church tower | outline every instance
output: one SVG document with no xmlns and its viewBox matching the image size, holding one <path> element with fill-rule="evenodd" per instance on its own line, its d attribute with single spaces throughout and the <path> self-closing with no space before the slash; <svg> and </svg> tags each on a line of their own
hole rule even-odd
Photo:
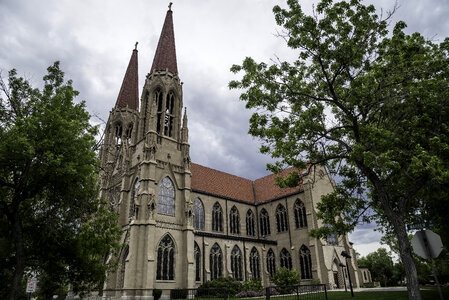
<svg viewBox="0 0 449 300">
<path fill-rule="evenodd" d="M 137 50 L 134 50 L 115 107 L 111 112 L 108 122 L 104 146 L 101 152 L 102 164 L 105 170 L 102 179 L 102 194 L 106 196 L 119 214 L 119 222 L 123 229 L 122 241 L 124 245 L 119 258 L 120 263 L 116 274 L 110 274 L 104 290 L 110 296 L 131 298 L 152 296 L 153 289 L 168 289 L 194 287 L 194 246 L 192 202 L 190 198 L 191 183 L 190 160 L 186 109 L 183 116 L 182 85 L 178 75 L 173 24 L 173 13 L 170 6 L 167 12 L 150 71 L 147 75 L 140 99 L 140 112 L 137 101 Z"/>
</svg>

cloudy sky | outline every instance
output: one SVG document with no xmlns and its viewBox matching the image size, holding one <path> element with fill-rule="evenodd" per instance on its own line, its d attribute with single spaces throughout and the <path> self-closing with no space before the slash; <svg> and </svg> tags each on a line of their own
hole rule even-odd
<svg viewBox="0 0 449 300">
<path fill-rule="evenodd" d="M 75 88 L 80 92 L 79 99 L 85 100 L 90 114 L 99 116 L 92 121 L 98 123 L 108 118 L 108 113 L 115 103 L 126 68 L 135 42 L 139 41 L 139 91 L 143 86 L 144 79 L 150 68 L 169 1 L 141 0 L 94 0 L 90 1 L 58 0 L 0 0 L 0 69 L 4 78 L 10 68 L 16 68 L 19 74 L 29 79 L 35 86 L 39 86 L 48 66 L 58 59 L 67 79 L 73 79 Z M 287 49 L 283 41 L 275 36 L 277 28 L 271 10 L 276 3 L 284 7 L 286 1 L 260 0 L 173 0 L 173 4 L 176 47 L 180 77 L 184 84 L 184 104 L 187 108 L 189 119 L 189 133 L 192 161 L 207 166 L 254 180 L 267 174 L 266 164 L 271 159 L 258 153 L 260 142 L 247 134 L 250 112 L 245 110 L 243 102 L 239 101 L 239 91 L 229 91 L 227 86 L 229 81 L 236 78 L 229 70 L 232 64 L 239 64 L 247 56 L 267 62 L 276 56 L 287 59 L 294 57 L 295 53 Z M 403 20 L 409 25 L 408 33 L 419 31 L 426 37 L 435 41 L 442 41 L 449 33 L 449 0 L 398 0 L 399 7 L 394 20 Z M 373 230 L 374 225 L 363 225 L 349 236 L 354 243 L 357 251 L 364 255 L 377 249 L 381 235 Z M 379 9 L 390 10 L 394 2 L 390 0 L 370 0 Z M 311 12 L 313 1 L 300 1 L 305 11 Z"/>
</svg>

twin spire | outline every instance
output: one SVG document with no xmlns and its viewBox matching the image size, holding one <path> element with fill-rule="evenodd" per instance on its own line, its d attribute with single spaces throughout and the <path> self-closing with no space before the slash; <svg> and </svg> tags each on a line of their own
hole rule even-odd
<svg viewBox="0 0 449 300">
<path fill-rule="evenodd" d="M 174 74 L 178 74 L 176 55 L 173 22 L 173 13 L 171 9 L 172 2 L 170 2 L 158 44 L 150 72 L 167 70 Z M 138 110 L 138 100 L 139 96 L 138 89 L 138 75 L 137 42 L 136 43 L 135 48 L 132 53 L 128 67 L 125 74 L 115 107 L 127 107 Z"/>
</svg>

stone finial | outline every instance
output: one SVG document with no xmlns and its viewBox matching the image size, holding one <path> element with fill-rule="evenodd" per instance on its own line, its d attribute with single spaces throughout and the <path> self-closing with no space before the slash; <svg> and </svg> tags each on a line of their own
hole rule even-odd
<svg viewBox="0 0 449 300">
<path fill-rule="evenodd" d="M 135 49 L 133 50 L 137 50 L 137 48 L 138 42 L 136 41 L 135 45 Z"/>
<path fill-rule="evenodd" d="M 171 11 L 171 7 L 173 3 L 171 1 L 168 6 L 169 10 L 170 11 Z"/>
</svg>

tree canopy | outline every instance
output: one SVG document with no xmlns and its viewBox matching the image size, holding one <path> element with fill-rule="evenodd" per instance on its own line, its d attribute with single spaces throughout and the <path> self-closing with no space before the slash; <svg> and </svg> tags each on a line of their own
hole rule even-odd
<svg viewBox="0 0 449 300">
<path fill-rule="evenodd" d="M 268 166 L 270 170 L 278 172 L 287 166 L 313 171 L 315 165 L 324 165 L 338 180 L 335 192 L 322 198 L 318 206 L 319 216 L 327 226 L 314 231 L 315 236 L 324 237 L 334 231 L 340 234 L 353 230 L 357 222 L 374 220 L 397 235 L 401 260 L 405 268 L 410 299 L 420 299 L 417 275 L 405 226 L 413 215 L 421 214 L 426 218 L 433 218 L 428 208 L 448 197 L 449 169 L 449 38 L 440 43 L 429 41 L 418 33 L 405 34 L 406 23 L 399 21 L 391 29 L 388 22 L 392 12 L 380 17 L 373 5 L 364 5 L 358 0 L 334 3 L 330 0 L 319 1 L 312 15 L 305 14 L 297 0 L 288 0 L 288 9 L 275 6 L 273 10 L 277 24 L 284 28 L 279 34 L 298 55 L 295 61 L 277 60 L 270 64 L 257 62 L 248 56 L 241 65 L 232 66 L 231 71 L 235 73 L 243 72 L 241 79 L 229 82 L 230 89 L 244 89 L 240 97 L 249 109 L 256 109 L 251 118 L 249 133 L 264 140 L 261 153 L 269 153 L 278 161 Z M 296 186 L 302 178 L 295 172 L 279 180 L 280 186 Z"/>
<path fill-rule="evenodd" d="M 2 298 L 16 299 L 20 291 L 24 274 L 34 274 L 41 278 L 40 289 L 49 291 L 46 297 L 51 296 L 54 291 L 70 283 L 76 292 L 98 289 L 104 279 L 105 271 L 114 264 L 105 264 L 105 257 L 117 250 L 120 231 L 117 225 L 116 216 L 98 196 L 97 187 L 98 162 L 94 148 L 97 129 L 89 123 L 90 117 L 85 108 L 85 102 L 75 103 L 74 100 L 78 93 L 72 86 L 71 80 L 64 82 L 64 75 L 57 62 L 48 68 L 48 74 L 44 76 L 44 85 L 42 89 L 33 88 L 27 80 L 17 76 L 16 70 L 10 70 L 7 83 L 1 77 L 0 112 L 0 206 L 1 216 L 0 241 L 1 269 L 8 271 L 0 272 L 1 280 L 5 283 L 0 291 Z"/>
</svg>

